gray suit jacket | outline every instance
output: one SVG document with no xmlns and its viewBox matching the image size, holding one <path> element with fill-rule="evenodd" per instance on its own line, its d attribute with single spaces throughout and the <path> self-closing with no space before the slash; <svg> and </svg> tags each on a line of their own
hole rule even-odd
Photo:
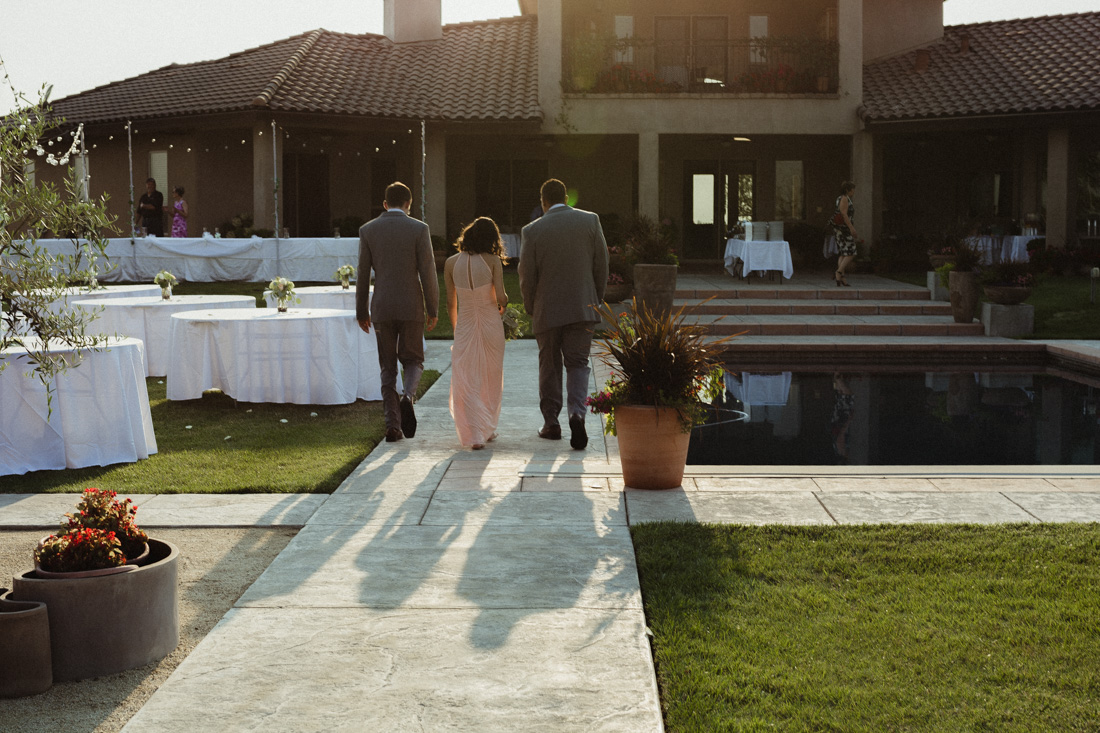
<svg viewBox="0 0 1100 733">
<path fill-rule="evenodd" d="M 409 216 L 399 209 L 390 209 L 360 228 L 359 261 L 356 286 L 356 320 L 368 319 L 373 322 L 397 320 L 424 321 L 427 313 L 434 316 L 438 313 L 439 293 L 433 253 L 427 224 Z M 374 297 L 369 298 L 371 269 L 375 272 Z"/>
<path fill-rule="evenodd" d="M 531 314 L 535 333 L 572 323 L 600 321 L 600 317 L 594 308 L 602 303 L 608 276 L 608 249 L 597 214 L 565 206 L 551 210 L 522 229 L 519 275 L 525 309 Z"/>
</svg>

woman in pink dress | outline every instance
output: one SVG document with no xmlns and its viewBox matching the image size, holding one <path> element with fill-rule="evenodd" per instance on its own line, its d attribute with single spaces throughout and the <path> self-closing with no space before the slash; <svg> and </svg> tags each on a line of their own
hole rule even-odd
<svg viewBox="0 0 1100 733">
<path fill-rule="evenodd" d="M 183 186 L 176 186 L 173 190 L 174 203 L 171 212 L 173 216 L 172 221 L 171 236 L 177 238 L 184 238 L 188 236 L 187 229 L 188 207 L 186 202 L 183 198 L 184 190 Z"/>
<path fill-rule="evenodd" d="M 502 245 L 499 230 L 491 218 L 480 217 L 464 229 L 457 243 L 459 253 L 447 259 L 444 270 L 449 312 L 454 329 L 451 376 L 450 409 L 461 444 L 477 451 L 494 439 L 501 408 L 505 340 L 501 314 L 508 300 L 503 284 Z"/>
</svg>

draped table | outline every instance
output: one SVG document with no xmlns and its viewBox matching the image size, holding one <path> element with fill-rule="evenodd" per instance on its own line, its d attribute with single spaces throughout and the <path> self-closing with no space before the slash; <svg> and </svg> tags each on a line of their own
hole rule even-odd
<svg viewBox="0 0 1100 733">
<path fill-rule="evenodd" d="M 74 305 L 88 309 L 99 308 L 97 317 L 88 328 L 88 333 L 115 334 L 141 339 L 145 344 L 145 355 L 144 366 L 146 377 L 166 376 L 169 362 L 175 357 L 169 350 L 168 336 L 171 314 L 185 311 L 251 307 L 255 308 L 255 297 L 243 295 L 174 295 L 168 300 L 162 299 L 158 289 L 157 297 L 133 298 L 111 298 L 75 301 Z"/>
<path fill-rule="evenodd" d="M 728 392 L 745 405 L 766 406 L 784 406 L 788 403 L 792 379 L 792 372 L 783 372 L 776 374 L 763 374 L 742 372 L 739 376 L 726 372 L 725 377 L 725 387 Z"/>
<path fill-rule="evenodd" d="M 732 275 L 736 275 L 735 264 L 737 260 L 743 261 L 742 278 L 752 272 L 772 270 L 781 272 L 784 278 L 789 279 L 793 276 L 793 265 L 788 241 L 776 241 L 744 240 L 734 238 L 727 241 L 724 262 L 727 271 Z"/>
<path fill-rule="evenodd" d="M 1029 262 L 1029 256 L 1026 245 L 1033 240 L 1045 238 L 1031 235 L 1014 235 L 1008 236 L 986 235 L 967 237 L 966 242 L 979 253 L 981 265 L 991 265 L 995 258 L 1003 262 Z"/>
<path fill-rule="evenodd" d="M 333 285 L 296 287 L 295 292 L 301 302 L 295 305 L 300 308 L 319 308 L 349 310 L 354 311 L 356 307 L 355 300 L 356 294 L 355 283 L 347 290 L 343 290 L 339 284 Z M 275 297 L 266 294 L 265 299 L 268 308 L 276 308 Z"/>
<path fill-rule="evenodd" d="M 360 399 L 381 400 L 379 363 L 374 335 L 361 332 L 352 310 L 291 308 L 287 313 L 279 313 L 274 308 L 192 311 L 171 315 L 169 331 L 169 351 L 174 355 L 168 366 L 167 397 L 173 400 L 197 399 L 207 389 L 219 389 L 239 401 L 306 404 L 346 404 Z"/>
<path fill-rule="evenodd" d="M 179 280 L 193 282 L 232 281 L 264 282 L 280 275 L 296 281 L 330 281 L 338 267 L 345 264 L 358 265 L 358 238 L 215 238 L 207 235 L 193 238 L 129 237 L 108 239 L 103 258 L 96 261 L 97 277 L 102 282 L 131 282 L 150 281 L 159 270 L 170 270 Z M 36 243 L 50 254 L 75 254 L 79 249 L 71 240 L 41 239 Z M 82 267 L 89 265 L 82 257 Z"/>
<path fill-rule="evenodd" d="M 0 475 L 21 474 L 35 470 L 75 468 L 134 462 L 157 452 L 143 366 L 144 345 L 137 338 L 110 339 L 107 349 L 96 351 L 84 350 L 81 362 L 55 378 L 51 412 L 44 385 L 35 377 L 24 375 L 29 367 L 26 349 L 12 347 L 0 353 L 6 367 L 0 374 Z M 72 353 L 71 349 L 57 348 L 56 353 Z"/>
</svg>

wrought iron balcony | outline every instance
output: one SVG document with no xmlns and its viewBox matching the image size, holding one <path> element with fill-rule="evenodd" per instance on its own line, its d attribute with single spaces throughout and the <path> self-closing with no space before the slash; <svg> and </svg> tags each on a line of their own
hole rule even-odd
<svg viewBox="0 0 1100 733">
<path fill-rule="evenodd" d="M 834 94 L 837 89 L 839 49 L 837 42 L 813 38 L 745 38 L 719 42 L 658 42 L 651 39 L 618 39 L 587 35 L 563 43 L 563 87 L 565 91 L 596 94 L 639 93 L 672 94 L 693 93 L 758 94 Z"/>
</svg>

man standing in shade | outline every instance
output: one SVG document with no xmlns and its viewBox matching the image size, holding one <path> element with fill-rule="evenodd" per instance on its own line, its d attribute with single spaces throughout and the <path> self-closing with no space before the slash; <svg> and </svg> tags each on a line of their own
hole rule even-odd
<svg viewBox="0 0 1100 733">
<path fill-rule="evenodd" d="M 164 237 L 163 216 L 164 197 L 162 193 L 156 189 L 156 180 L 150 177 L 146 182 L 146 193 L 140 197 L 137 209 L 137 215 L 141 223 L 147 230 L 148 234 L 160 237 Z"/>
<path fill-rule="evenodd" d="M 373 321 L 377 340 L 387 443 L 415 436 L 416 420 L 413 403 L 423 369 L 424 353 L 424 333 L 434 328 L 437 322 L 439 291 L 428 225 L 409 216 L 413 194 L 405 184 L 396 181 L 386 188 L 384 204 L 385 212 L 360 228 L 358 277 L 356 285 L 356 317 L 362 330 L 369 333 Z M 403 373 L 401 394 L 397 390 L 397 365 L 400 361 Z M 373 297 L 370 291 L 371 269 L 375 272 Z"/>
<path fill-rule="evenodd" d="M 560 180 L 550 179 L 541 186 L 541 205 L 545 215 L 523 228 L 519 267 L 520 284 L 525 308 L 532 317 L 534 331 L 539 349 L 539 392 L 543 426 L 538 432 L 539 438 L 561 440 L 559 417 L 562 406 L 562 367 L 566 374 L 567 409 L 571 447 L 582 451 L 587 445 L 585 426 L 585 401 L 589 388 L 589 356 L 594 325 L 601 319 L 596 309 L 602 302 L 608 277 L 608 250 L 598 215 L 566 205 L 566 187 Z"/>
</svg>

